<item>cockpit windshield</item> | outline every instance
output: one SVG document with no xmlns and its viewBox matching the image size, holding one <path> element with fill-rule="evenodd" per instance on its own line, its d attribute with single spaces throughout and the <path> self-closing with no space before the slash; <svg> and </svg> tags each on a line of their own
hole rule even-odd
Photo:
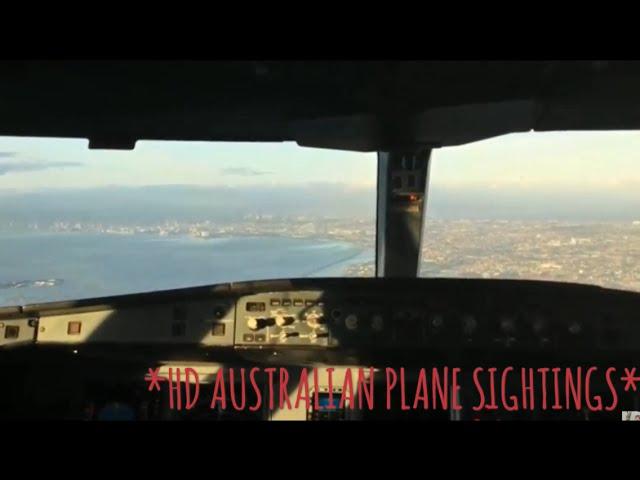
<svg viewBox="0 0 640 480">
<path fill-rule="evenodd" d="M 235 281 L 303 277 L 375 276 L 377 154 L 304 148 L 291 143 L 240 143 L 140 141 L 132 151 L 88 150 L 86 140 L 2 137 L 0 147 L 0 306 L 135 293 Z M 507 278 L 576 282 L 640 291 L 640 173 L 637 167 L 640 132 L 560 132 L 511 134 L 461 146 L 434 149 L 431 154 L 426 209 L 419 273 L 423 277 Z"/>
<path fill-rule="evenodd" d="M 88 150 L 87 140 L 2 137 L 0 145 L 0 306 L 126 294 L 234 281 L 299 277 L 321 277 L 373 275 L 366 267 L 374 264 L 376 193 L 376 154 L 303 148 L 291 143 L 238 143 L 139 141 L 132 151 Z"/>
</svg>

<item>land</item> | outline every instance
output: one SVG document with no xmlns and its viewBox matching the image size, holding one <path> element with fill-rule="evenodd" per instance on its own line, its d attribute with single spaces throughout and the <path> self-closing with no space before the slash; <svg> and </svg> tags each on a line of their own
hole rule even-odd
<svg viewBox="0 0 640 480">
<path fill-rule="evenodd" d="M 535 279 L 586 283 L 632 290 L 640 290 L 640 221 L 600 222 L 596 223 L 557 221 L 442 220 L 428 219 L 426 223 L 419 276 L 428 277 L 457 277 Z M 375 244 L 375 223 L 373 219 L 300 216 L 247 215 L 235 222 L 187 222 L 167 221 L 162 223 L 139 226 L 73 222 L 55 222 L 45 225 L 29 224 L 29 229 L 57 232 L 87 232 L 124 235 L 152 235 L 163 236 L 186 235 L 203 240 L 231 236 L 277 236 L 342 241 L 373 251 Z M 375 268 L 373 258 L 368 262 L 350 265 L 345 272 L 346 276 L 373 276 Z"/>
<path fill-rule="evenodd" d="M 495 278 L 530 279 L 586 283 L 631 290 L 640 290 L 640 222 L 586 223 L 527 221 L 428 220 L 426 224 L 420 270 L 420 277 Z M 373 275 L 374 266 L 372 262 L 366 265 L 353 266 L 348 273 L 352 275 L 365 276 Z"/>
<path fill-rule="evenodd" d="M 72 222 L 58 221 L 47 224 L 33 223 L 26 225 L 26 230 L 34 231 L 68 233 L 72 232 L 114 235 L 154 235 L 162 237 L 175 236 L 188 236 L 203 240 L 215 238 L 258 236 L 277 236 L 291 238 L 305 238 L 348 242 L 363 249 L 372 248 L 375 244 L 375 225 L 373 219 L 351 218 L 339 218 L 298 216 L 248 215 L 240 220 L 231 222 L 217 221 L 186 222 L 174 221 L 166 221 L 161 223 L 144 225 L 109 224 L 88 222 Z M 5 225 L 5 229 L 10 229 L 11 225 Z"/>
</svg>

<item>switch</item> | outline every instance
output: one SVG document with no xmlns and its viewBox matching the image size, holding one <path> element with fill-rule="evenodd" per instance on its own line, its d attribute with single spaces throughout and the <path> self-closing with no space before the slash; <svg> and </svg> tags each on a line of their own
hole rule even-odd
<svg viewBox="0 0 640 480">
<path fill-rule="evenodd" d="M 7 325 L 5 329 L 5 333 L 4 338 L 7 339 L 14 339 L 19 337 L 19 332 L 20 328 L 19 326 L 11 325 Z"/>
<path fill-rule="evenodd" d="M 68 322 L 68 326 L 67 331 L 68 335 L 79 335 L 81 332 L 81 322 L 77 321 L 70 321 L 72 322 Z"/>
<path fill-rule="evenodd" d="M 212 335 L 215 336 L 224 336 L 225 334 L 226 329 L 226 325 L 223 323 L 214 323 L 212 327 Z"/>
<path fill-rule="evenodd" d="M 246 307 L 246 311 L 249 312 L 261 312 L 265 311 L 266 307 L 264 302 L 247 302 Z"/>
<path fill-rule="evenodd" d="M 277 316 L 275 322 L 279 327 L 283 327 L 284 326 L 289 325 L 294 322 L 295 318 L 291 316 Z"/>
<path fill-rule="evenodd" d="M 292 337 L 297 337 L 299 336 L 299 332 L 289 331 L 291 332 L 283 331 L 280 335 L 281 340 L 285 340 Z"/>
</svg>

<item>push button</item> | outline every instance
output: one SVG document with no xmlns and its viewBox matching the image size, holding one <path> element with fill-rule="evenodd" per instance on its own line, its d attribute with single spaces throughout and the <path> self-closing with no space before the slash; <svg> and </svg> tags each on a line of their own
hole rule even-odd
<svg viewBox="0 0 640 480">
<path fill-rule="evenodd" d="M 212 326 L 212 335 L 215 336 L 224 336 L 225 334 L 226 329 L 226 325 L 223 323 L 217 323 Z"/>
</svg>

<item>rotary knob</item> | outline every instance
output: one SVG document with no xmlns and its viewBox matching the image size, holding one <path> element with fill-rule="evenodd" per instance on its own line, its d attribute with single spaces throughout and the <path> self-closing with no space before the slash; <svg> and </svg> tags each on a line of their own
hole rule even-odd
<svg viewBox="0 0 640 480">
<path fill-rule="evenodd" d="M 305 318 L 309 326 L 313 328 L 317 328 L 321 326 L 324 322 L 324 318 L 322 314 L 318 313 L 308 313 Z"/>
<path fill-rule="evenodd" d="M 463 324 L 463 331 L 465 335 L 472 335 L 476 329 L 477 327 L 477 322 L 475 318 L 471 315 L 468 315 L 464 316 L 462 324 Z"/>
<path fill-rule="evenodd" d="M 569 327 L 568 329 L 571 334 L 573 335 L 577 335 L 581 333 L 582 329 L 582 327 L 580 323 L 578 322 L 573 322 Z"/>
<path fill-rule="evenodd" d="M 262 328 L 264 326 L 262 321 L 258 318 L 249 318 L 247 321 L 247 327 L 252 330 L 258 330 Z"/>
<path fill-rule="evenodd" d="M 384 326 L 384 320 L 382 316 L 382 315 L 377 314 L 372 317 L 371 322 L 371 327 L 374 331 L 378 332 L 383 330 Z"/>
<path fill-rule="evenodd" d="M 504 317 L 501 321 L 500 325 L 502 330 L 505 334 L 511 334 L 515 333 L 515 324 L 513 318 L 509 317 Z"/>
<path fill-rule="evenodd" d="M 544 318 L 540 316 L 536 316 L 534 319 L 532 327 L 535 334 L 537 335 L 541 335 L 547 330 L 547 326 Z"/>
<path fill-rule="evenodd" d="M 349 314 L 345 319 L 345 325 L 348 330 L 356 330 L 358 327 L 358 317 L 354 314 Z"/>
</svg>

